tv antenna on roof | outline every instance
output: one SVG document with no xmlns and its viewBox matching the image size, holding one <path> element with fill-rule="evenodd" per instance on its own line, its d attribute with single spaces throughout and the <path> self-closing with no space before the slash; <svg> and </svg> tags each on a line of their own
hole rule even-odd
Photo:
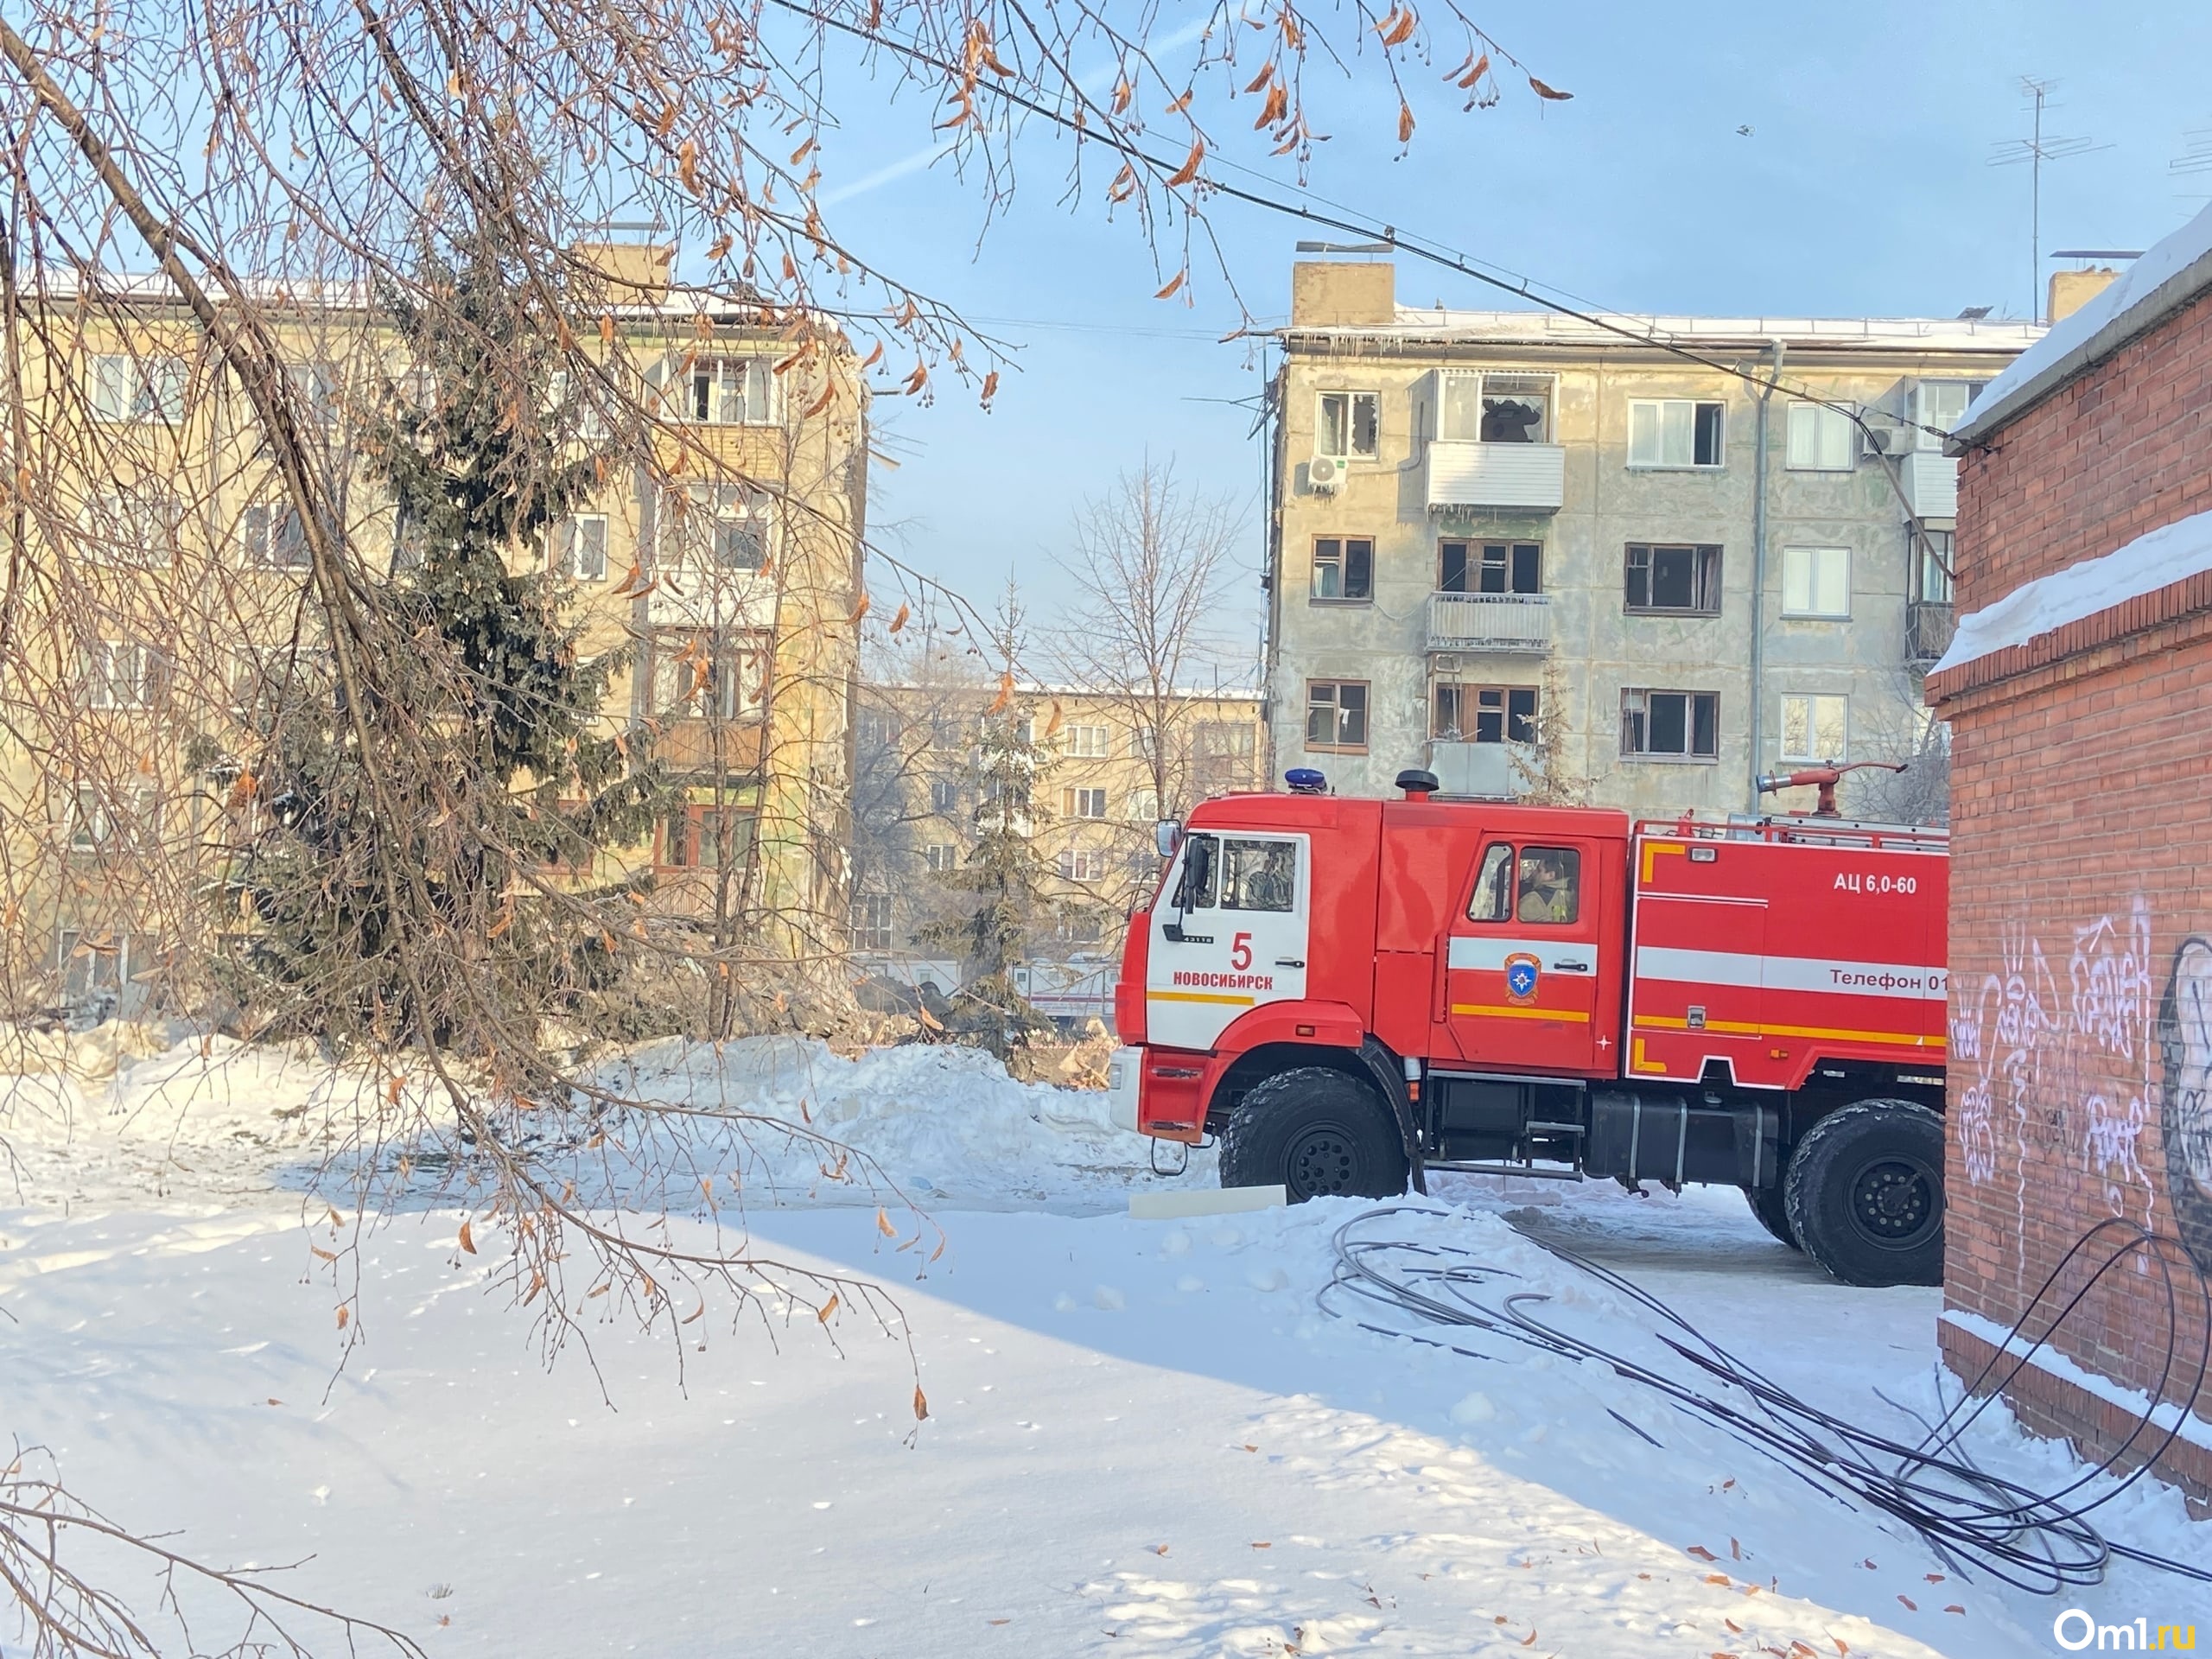
<svg viewBox="0 0 2212 1659">
<path fill-rule="evenodd" d="M 1991 166 L 2029 165 L 2031 177 L 2031 319 L 2039 323 L 2044 320 L 2040 242 L 2040 169 L 2045 162 L 2112 147 L 2108 144 L 2097 144 L 2088 137 L 2044 137 L 2044 118 L 2046 109 L 2057 106 L 2051 96 L 2059 84 L 2056 79 L 2022 76 L 2019 84 L 2031 102 L 2025 106 L 2033 111 L 2031 137 L 1999 142 L 1987 162 Z"/>
</svg>

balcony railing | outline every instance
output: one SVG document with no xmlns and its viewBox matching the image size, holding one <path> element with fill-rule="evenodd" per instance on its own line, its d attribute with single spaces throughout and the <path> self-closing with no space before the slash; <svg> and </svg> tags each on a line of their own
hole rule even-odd
<svg viewBox="0 0 2212 1659">
<path fill-rule="evenodd" d="M 1424 462 L 1426 505 L 1431 512 L 1454 507 L 1478 507 L 1548 512 L 1557 512 L 1563 504 L 1564 449 L 1559 445 L 1437 439 L 1427 443 Z"/>
<path fill-rule="evenodd" d="M 1910 662 L 1929 664 L 1940 658 L 1949 645 L 1956 632 L 1957 624 L 1955 607 L 1948 601 L 1909 601 L 1906 613 L 1906 656 Z"/>
<path fill-rule="evenodd" d="M 1430 596 L 1427 622 L 1427 649 L 1431 652 L 1549 652 L 1552 645 L 1551 597 L 1542 594 L 1434 593 Z"/>
<path fill-rule="evenodd" d="M 1450 796 L 1491 799 L 1514 799 L 1522 791 L 1513 762 L 1520 746 L 1436 738 L 1427 744 L 1428 769 L 1438 778 L 1440 792 Z"/>
</svg>

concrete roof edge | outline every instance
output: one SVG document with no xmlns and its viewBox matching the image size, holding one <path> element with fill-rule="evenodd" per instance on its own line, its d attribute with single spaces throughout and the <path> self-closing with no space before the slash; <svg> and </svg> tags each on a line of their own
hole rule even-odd
<svg viewBox="0 0 2212 1659">
<path fill-rule="evenodd" d="M 2135 339 L 2156 327 L 2212 289 L 2212 251 L 2208 251 L 2117 315 L 2078 346 L 2057 358 L 2004 396 L 1975 410 L 1952 434 L 1951 453 L 1972 445 L 2029 412 Z"/>
</svg>

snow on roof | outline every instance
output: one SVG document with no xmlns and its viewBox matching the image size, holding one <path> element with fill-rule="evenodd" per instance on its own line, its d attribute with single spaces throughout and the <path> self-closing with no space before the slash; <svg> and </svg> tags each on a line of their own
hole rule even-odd
<svg viewBox="0 0 2212 1659">
<path fill-rule="evenodd" d="M 1990 605 L 1961 618 L 1953 643 L 1930 674 L 1940 675 L 2001 650 L 2025 645 L 2038 636 L 2212 569 L 2212 512 L 2206 512 L 2151 531 L 2112 552 L 2031 580 Z"/>
<path fill-rule="evenodd" d="M 2031 408 L 2212 286 L 2212 207 L 2208 207 L 2189 223 L 2133 262 L 2126 270 L 2089 303 L 2058 322 L 1986 389 L 1966 422 L 1953 434 L 1956 442 L 1976 442 Z"/>
<path fill-rule="evenodd" d="M 2033 324 L 1980 319 L 1895 318 L 1715 317 L 1605 314 L 1599 323 L 1545 310 L 1476 310 L 1400 306 L 1390 325 L 1290 326 L 1286 334 L 1444 343 L 1633 346 L 1641 341 L 1624 339 L 1616 330 L 1627 330 L 1656 346 L 1749 346 L 1762 349 L 1778 340 L 1794 350 L 1851 349 L 1984 353 L 2009 356 L 2034 345 L 2044 331 Z"/>
</svg>

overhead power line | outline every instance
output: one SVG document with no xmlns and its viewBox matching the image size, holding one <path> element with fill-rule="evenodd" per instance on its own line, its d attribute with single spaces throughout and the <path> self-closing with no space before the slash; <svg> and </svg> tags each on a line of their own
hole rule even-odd
<svg viewBox="0 0 2212 1659">
<path fill-rule="evenodd" d="M 1632 343 L 1656 349 L 1758 388 L 1830 410 L 1853 423 L 1878 454 L 1883 448 L 1857 405 L 1827 397 L 1807 386 L 1699 351 L 1664 330 L 1552 299 L 1532 277 L 1500 276 L 1481 267 L 1490 264 L 1437 240 L 1380 221 L 1349 207 L 1331 204 L 1330 212 L 1261 188 L 1230 183 L 1209 170 L 1194 180 L 1192 188 L 1328 230 L 1362 238 L 1379 251 L 1401 251 Z M 1037 99 L 986 79 L 976 86 L 1000 101 L 1170 177 L 1185 165 L 1181 158 L 1161 157 L 1103 127 L 1079 120 Z M 960 67 L 912 43 L 816 11 L 798 0 L 769 0 L 775 8 L 950 76 L 965 77 Z M 1948 430 L 1901 417 L 1894 423 L 1948 442 Z"/>
</svg>

